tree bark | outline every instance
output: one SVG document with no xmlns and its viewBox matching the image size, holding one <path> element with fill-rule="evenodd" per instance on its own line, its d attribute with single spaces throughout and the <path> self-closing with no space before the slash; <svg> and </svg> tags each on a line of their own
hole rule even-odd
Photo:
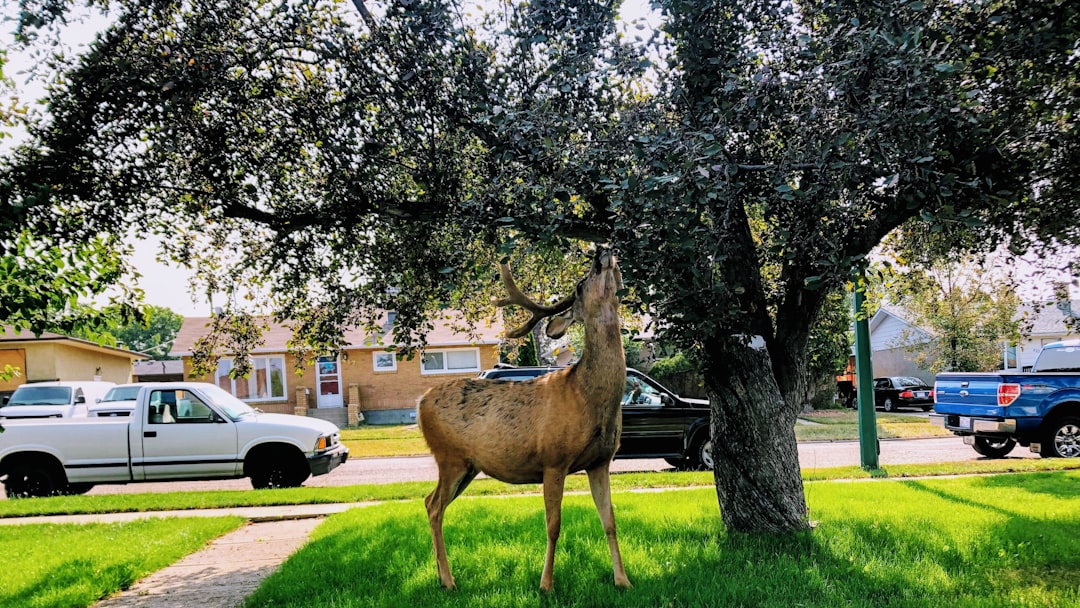
<svg viewBox="0 0 1080 608">
<path fill-rule="evenodd" d="M 787 533 L 808 528 L 807 512 L 794 429 L 797 412 L 783 398 L 773 373 L 768 351 L 741 344 L 736 338 L 725 338 L 706 344 L 706 388 L 712 404 L 712 447 L 715 460 L 714 477 L 722 518 L 729 531 L 751 533 Z"/>
</svg>

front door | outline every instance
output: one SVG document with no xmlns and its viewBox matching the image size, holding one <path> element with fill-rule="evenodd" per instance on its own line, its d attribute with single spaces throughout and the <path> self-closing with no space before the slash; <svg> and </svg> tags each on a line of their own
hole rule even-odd
<svg viewBox="0 0 1080 608">
<path fill-rule="evenodd" d="M 337 355 L 328 357 L 319 357 L 316 363 L 317 376 L 316 381 L 318 393 L 317 408 L 338 408 L 343 406 L 340 370 L 340 363 Z"/>
</svg>

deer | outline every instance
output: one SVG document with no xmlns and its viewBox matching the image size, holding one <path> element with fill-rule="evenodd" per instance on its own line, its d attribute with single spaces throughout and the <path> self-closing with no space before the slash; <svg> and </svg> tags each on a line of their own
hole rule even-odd
<svg viewBox="0 0 1080 608">
<path fill-rule="evenodd" d="M 577 285 L 575 292 L 552 306 L 537 305 L 517 288 L 507 263 L 499 263 L 499 273 L 509 297 L 496 300 L 497 307 L 516 305 L 531 313 L 528 321 L 505 334 L 512 339 L 526 335 L 542 320 L 550 317 L 545 333 L 552 338 L 561 337 L 574 321 L 584 323 L 585 345 L 579 361 L 572 366 L 526 381 L 499 381 L 474 378 L 458 379 L 429 389 L 418 402 L 418 425 L 438 466 L 438 484 L 425 500 L 441 587 L 457 588 L 448 563 L 443 534 L 443 513 L 479 473 L 512 484 L 543 483 L 547 544 L 540 586 L 543 592 L 552 592 L 554 558 L 561 525 L 561 510 L 566 476 L 584 469 L 610 550 L 616 588 L 632 587 L 622 564 L 610 492 L 609 466 L 619 445 L 621 430 L 621 398 L 625 388 L 626 368 L 618 308 L 622 278 L 614 254 L 603 249 L 596 254 L 589 272 Z"/>
</svg>

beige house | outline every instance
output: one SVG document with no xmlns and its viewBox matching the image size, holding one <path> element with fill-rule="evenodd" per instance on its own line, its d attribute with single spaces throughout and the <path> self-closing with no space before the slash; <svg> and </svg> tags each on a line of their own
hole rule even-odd
<svg viewBox="0 0 1080 608">
<path fill-rule="evenodd" d="M 26 382 L 92 380 L 96 379 L 117 383 L 132 382 L 133 361 L 147 358 L 144 354 L 123 349 L 99 345 L 90 341 L 47 332 L 37 336 L 28 331 L 16 331 L 10 327 L 5 327 L 0 335 L 0 370 L 8 365 L 19 370 L 19 375 L 7 380 L 0 379 L 0 392 L 9 392 Z"/>
<path fill-rule="evenodd" d="M 267 412 L 294 413 L 328 419 L 342 426 L 365 421 L 375 424 L 414 422 L 417 399 L 429 388 L 455 378 L 475 376 L 480 370 L 490 368 L 498 362 L 502 328 L 480 323 L 472 335 L 455 330 L 461 325 L 460 317 L 453 315 L 436 322 L 434 330 L 427 334 L 427 347 L 411 360 L 396 357 L 391 332 L 393 316 L 384 314 L 381 335 L 370 335 L 358 329 L 345 333 L 346 346 L 337 353 L 318 358 L 315 364 L 297 370 L 297 358 L 287 351 L 292 332 L 288 325 L 267 321 L 269 328 L 263 333 L 263 343 L 252 352 L 252 373 L 246 378 L 231 379 L 232 359 L 226 355 L 220 359 L 215 374 L 200 377 L 193 375 L 191 359 L 196 341 L 207 333 L 212 319 L 205 317 L 186 318 L 173 345 L 172 355 L 183 358 L 185 379 L 212 382 L 253 406 Z"/>
</svg>

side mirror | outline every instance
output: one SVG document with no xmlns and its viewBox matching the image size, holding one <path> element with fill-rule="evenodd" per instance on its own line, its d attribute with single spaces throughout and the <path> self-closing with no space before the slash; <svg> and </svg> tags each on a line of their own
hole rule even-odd
<svg viewBox="0 0 1080 608">
<path fill-rule="evenodd" d="M 10 400 L 10 396 L 4 396 L 2 399 L 2 403 L 0 403 L 0 406 L 6 406 Z"/>
<path fill-rule="evenodd" d="M 102 401 L 102 399 L 100 398 L 96 398 L 95 401 L 95 403 L 101 403 Z"/>
<path fill-rule="evenodd" d="M 674 401 L 673 397 L 666 393 L 661 393 L 660 395 L 661 405 L 668 406 L 673 405 Z"/>
<path fill-rule="evenodd" d="M 226 421 L 222 416 L 215 412 L 214 414 L 213 412 L 213 422 L 216 423 L 225 423 Z"/>
<path fill-rule="evenodd" d="M 86 401 L 85 396 L 77 396 L 75 399 L 75 404 L 82 404 L 86 403 Z"/>
</svg>

